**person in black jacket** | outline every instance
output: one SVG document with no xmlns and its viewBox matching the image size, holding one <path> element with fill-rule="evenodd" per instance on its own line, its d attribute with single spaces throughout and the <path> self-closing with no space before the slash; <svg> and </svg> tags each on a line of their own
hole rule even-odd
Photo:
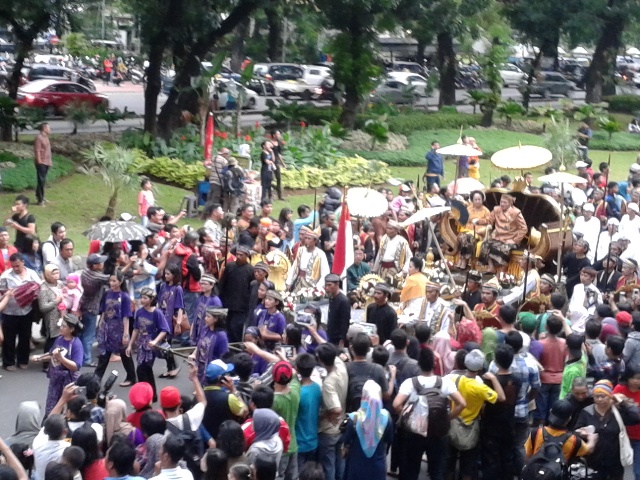
<svg viewBox="0 0 640 480">
<path fill-rule="evenodd" d="M 394 309 L 388 303 L 392 293 L 391 287 L 384 283 L 377 283 L 374 288 L 374 302 L 367 307 L 366 314 L 367 323 L 372 323 L 376 325 L 377 333 L 379 339 L 379 343 L 382 344 L 391 338 L 391 334 L 397 327 L 397 315 Z"/>
<path fill-rule="evenodd" d="M 253 268 L 248 261 L 251 250 L 247 247 L 243 245 L 238 245 L 236 249 L 236 260 L 227 265 L 220 280 L 219 287 L 220 297 L 225 308 L 228 308 L 228 314 L 227 319 L 229 327 L 228 333 L 230 342 L 240 342 L 243 338 L 243 329 L 248 312 L 250 295 L 250 284 L 254 277 Z"/>
<path fill-rule="evenodd" d="M 327 325 L 327 333 L 329 342 L 342 348 L 345 344 L 350 321 L 351 310 L 351 306 L 349 301 L 345 294 L 340 291 L 341 280 L 339 275 L 334 274 L 330 274 L 325 277 L 325 289 L 330 298 Z"/>
</svg>

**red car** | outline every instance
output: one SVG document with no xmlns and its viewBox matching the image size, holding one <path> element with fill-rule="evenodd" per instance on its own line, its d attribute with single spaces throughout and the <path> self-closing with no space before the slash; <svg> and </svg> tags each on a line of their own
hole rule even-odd
<svg viewBox="0 0 640 480">
<path fill-rule="evenodd" d="M 47 80 L 42 79 L 30 82 L 19 88 L 17 98 L 18 105 L 44 109 L 49 116 L 53 116 L 61 114 L 65 106 L 71 103 L 76 102 L 87 103 L 94 107 L 101 105 L 108 108 L 108 100 L 106 96 L 98 93 L 92 92 L 82 85 L 69 81 Z"/>
</svg>

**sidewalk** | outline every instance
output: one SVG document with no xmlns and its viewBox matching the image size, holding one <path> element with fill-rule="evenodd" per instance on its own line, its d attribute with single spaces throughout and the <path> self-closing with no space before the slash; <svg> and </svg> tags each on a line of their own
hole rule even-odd
<svg viewBox="0 0 640 480">
<path fill-rule="evenodd" d="M 144 89 L 142 84 L 135 85 L 130 82 L 124 82 L 117 86 L 111 83 L 108 85 L 103 84 L 102 79 L 95 79 L 94 83 L 96 87 L 96 92 L 105 94 L 112 93 L 139 93 L 143 95 Z"/>
</svg>

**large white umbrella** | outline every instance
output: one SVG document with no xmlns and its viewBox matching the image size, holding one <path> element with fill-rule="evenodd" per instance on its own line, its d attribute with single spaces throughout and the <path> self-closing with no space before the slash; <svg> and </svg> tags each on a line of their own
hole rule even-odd
<svg viewBox="0 0 640 480">
<path fill-rule="evenodd" d="M 467 177 L 463 177 L 449 183 L 446 189 L 449 189 L 457 194 L 463 195 L 467 195 L 474 191 L 480 190 L 481 191 L 486 189 L 485 185 L 480 181 L 473 178 Z"/>
<path fill-rule="evenodd" d="M 451 207 L 445 206 L 441 206 L 437 207 L 432 207 L 424 208 L 415 213 L 406 220 L 399 224 L 403 227 L 407 227 L 411 225 L 431 218 L 435 216 L 451 210 Z"/>
<path fill-rule="evenodd" d="M 543 182 L 559 183 L 561 188 L 560 202 L 561 202 L 560 208 L 561 216 L 561 225 L 559 229 L 559 244 L 557 262 L 557 273 L 558 281 L 559 283 L 561 278 L 562 258 L 562 253 L 563 239 L 565 234 L 564 189 L 565 184 L 569 184 L 578 183 L 582 184 L 587 183 L 587 180 L 579 176 L 564 172 L 556 172 L 551 174 L 540 176 L 539 180 Z"/>
<path fill-rule="evenodd" d="M 94 224 L 82 234 L 91 240 L 100 240 L 104 242 L 109 242 L 116 243 L 124 241 L 139 240 L 143 240 L 152 233 L 146 228 L 133 222 L 121 221 L 107 221 Z"/>
<path fill-rule="evenodd" d="M 379 192 L 370 188 L 360 187 L 349 188 L 346 197 L 346 201 L 351 215 L 362 217 L 375 217 L 385 214 L 389 207 L 389 204 L 385 196 Z"/>
<path fill-rule="evenodd" d="M 441 155 L 458 156 L 479 156 L 483 155 L 483 152 L 464 144 L 452 144 L 454 145 L 445 146 L 435 151 Z"/>
<path fill-rule="evenodd" d="M 552 160 L 552 153 L 547 149 L 542 147 L 527 145 L 520 145 L 518 146 L 506 148 L 497 152 L 492 155 L 491 160 L 492 164 L 497 167 L 502 169 L 517 170 L 524 170 L 536 168 L 544 165 L 548 163 Z"/>
</svg>

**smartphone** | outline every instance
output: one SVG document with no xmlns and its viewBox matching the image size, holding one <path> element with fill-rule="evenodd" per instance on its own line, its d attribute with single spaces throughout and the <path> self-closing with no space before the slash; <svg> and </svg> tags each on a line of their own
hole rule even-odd
<svg viewBox="0 0 640 480">
<path fill-rule="evenodd" d="M 287 358 L 293 358 L 295 354 L 294 347 L 290 345 L 281 345 L 279 348 L 282 350 Z"/>
<path fill-rule="evenodd" d="M 633 289 L 633 294 L 632 294 L 634 298 L 637 298 L 640 294 L 640 290 L 638 289 Z"/>
<path fill-rule="evenodd" d="M 86 392 L 87 392 L 86 386 L 78 386 L 80 387 L 76 387 L 75 392 L 76 395 L 82 396 L 86 396 Z"/>
<path fill-rule="evenodd" d="M 305 312 L 298 312 L 295 321 L 296 324 L 300 324 L 301 325 L 306 326 L 314 324 L 315 320 L 313 315 Z"/>
</svg>

